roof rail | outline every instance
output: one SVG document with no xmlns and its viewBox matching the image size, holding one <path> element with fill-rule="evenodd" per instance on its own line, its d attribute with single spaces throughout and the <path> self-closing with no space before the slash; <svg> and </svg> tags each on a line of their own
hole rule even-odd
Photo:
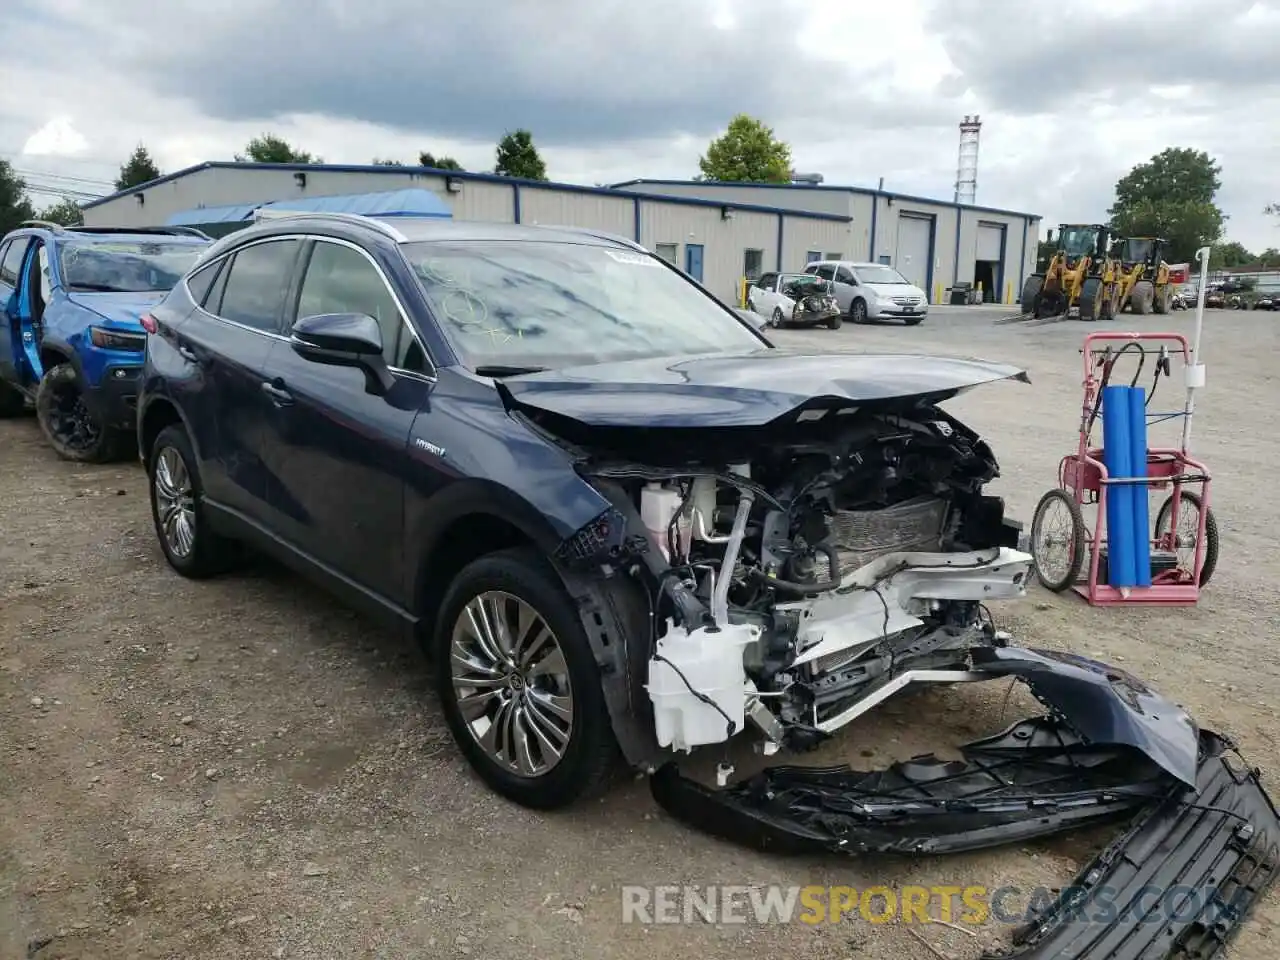
<svg viewBox="0 0 1280 960">
<path fill-rule="evenodd" d="M 578 233 L 600 239 L 612 241 L 628 247 L 640 252 L 650 252 L 638 242 L 628 237 L 592 228 L 572 226 L 561 226 L 545 224 L 550 228 L 567 232 Z"/>
<path fill-rule="evenodd" d="M 379 232 L 397 242 L 408 242 L 408 237 L 385 221 L 365 215 L 341 212 L 313 211 L 292 211 L 282 208 L 258 208 L 253 212 L 254 222 L 260 222 L 264 220 L 289 219 L 312 219 L 336 221 L 343 223 L 366 226 Z"/>
<path fill-rule="evenodd" d="M 147 235 L 190 236 L 211 240 L 209 235 L 195 228 L 184 226 L 139 226 L 135 227 L 113 226 L 74 226 L 67 229 L 77 233 L 92 234 L 124 234 Z"/>
<path fill-rule="evenodd" d="M 37 219 L 23 220 L 19 225 L 21 227 L 32 227 L 49 229 L 56 232 L 60 232 L 67 228 L 60 224 L 49 221 Z"/>
</svg>

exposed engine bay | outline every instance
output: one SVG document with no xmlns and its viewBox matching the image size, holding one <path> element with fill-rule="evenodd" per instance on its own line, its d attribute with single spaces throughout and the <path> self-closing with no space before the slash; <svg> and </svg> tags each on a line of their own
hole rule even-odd
<svg viewBox="0 0 1280 960">
<path fill-rule="evenodd" d="M 1005 520 L 1002 501 L 982 491 L 999 470 L 990 448 L 975 433 L 935 406 L 924 403 L 904 412 L 822 411 L 791 425 L 786 435 L 754 446 L 750 458 L 721 469 L 613 462 L 592 465 L 592 477 L 614 488 L 614 501 L 640 521 L 651 576 L 653 633 L 647 683 L 659 746 L 682 751 L 727 740 L 751 721 L 771 751 L 780 746 L 804 746 L 835 731 L 911 682 L 939 679 L 937 671 L 964 672 L 971 648 L 997 643 L 996 629 L 983 601 L 1022 596 L 1032 558 L 1016 550 L 1020 526 Z M 652 459 L 669 459 L 678 446 L 669 444 Z"/>
<path fill-rule="evenodd" d="M 727 839 L 773 852 L 936 854 L 1021 842 L 1089 824 L 1127 819 L 1129 826 L 1058 897 L 1015 934 L 1015 956 L 1093 959 L 1216 957 L 1280 871 L 1280 817 L 1254 770 L 1241 762 L 1228 738 L 1200 728 L 1186 712 L 1122 669 L 1068 652 L 1018 647 L 996 629 L 986 602 L 1024 595 L 1033 558 L 1017 549 L 1021 528 L 984 489 L 1000 469 L 988 443 L 937 405 L 974 385 L 1027 377 L 1018 369 L 978 360 L 870 355 L 810 356 L 771 351 L 746 363 L 710 358 L 596 374 L 546 374 L 504 384 L 510 408 L 533 430 L 571 454 L 577 472 L 612 506 L 561 542 L 555 556 L 595 645 L 615 733 L 630 761 L 649 770 L 653 797 L 672 817 Z M 723 743 L 751 724 L 765 753 L 814 744 L 909 685 L 1001 680 L 1020 681 L 1047 712 L 960 747 L 961 760 L 919 755 L 873 771 L 780 764 L 732 784 L 733 767 L 720 763 L 714 788 L 678 771 L 680 753 Z M 1190 891 L 1199 911 L 1160 913 L 1140 904 L 1153 883 Z"/>
</svg>

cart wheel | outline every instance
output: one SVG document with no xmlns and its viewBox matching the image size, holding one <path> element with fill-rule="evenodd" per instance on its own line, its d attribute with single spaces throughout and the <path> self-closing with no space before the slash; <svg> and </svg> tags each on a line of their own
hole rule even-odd
<svg viewBox="0 0 1280 960">
<path fill-rule="evenodd" d="M 1069 493 L 1059 487 L 1047 492 L 1041 499 L 1035 511 L 1031 532 L 1030 545 L 1037 577 L 1046 588 L 1054 592 L 1063 592 L 1078 580 L 1085 561 L 1086 529 L 1080 506 Z"/>
<path fill-rule="evenodd" d="M 1202 501 L 1198 494 L 1183 491 L 1180 495 L 1180 512 L 1173 547 L 1178 556 L 1178 568 L 1190 574 L 1194 572 L 1195 551 Z M 1203 587 L 1208 584 L 1216 567 L 1219 551 L 1219 534 L 1214 514 L 1210 506 L 1205 515 L 1205 548 L 1199 586 Z M 1155 538 L 1158 543 L 1169 532 L 1173 501 L 1171 495 L 1161 506 L 1157 514 L 1155 525 Z"/>
</svg>

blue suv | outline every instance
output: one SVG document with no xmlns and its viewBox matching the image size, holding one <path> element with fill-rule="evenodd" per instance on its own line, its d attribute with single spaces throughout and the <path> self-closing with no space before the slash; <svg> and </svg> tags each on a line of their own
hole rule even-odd
<svg viewBox="0 0 1280 960">
<path fill-rule="evenodd" d="M 137 384 L 146 342 L 139 318 L 168 292 L 212 240 L 191 228 L 66 228 L 50 223 L 30 220 L 0 240 L 0 306 L 4 314 L 4 329 L 0 341 L 0 417 L 17 415 L 33 402 L 43 433 L 60 456 L 77 462 L 103 462 L 126 453 L 133 436 Z"/>
</svg>

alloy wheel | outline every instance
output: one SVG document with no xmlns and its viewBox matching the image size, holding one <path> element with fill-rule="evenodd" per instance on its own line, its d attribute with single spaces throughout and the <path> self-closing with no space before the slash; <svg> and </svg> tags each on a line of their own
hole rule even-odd
<svg viewBox="0 0 1280 960">
<path fill-rule="evenodd" d="M 172 447 L 167 447 L 158 454 L 154 475 L 155 506 L 159 528 L 169 550 L 174 556 L 183 559 L 190 556 L 195 544 L 196 526 L 193 487 L 189 471 L 179 452 Z"/>
<path fill-rule="evenodd" d="M 82 451 L 92 448 L 100 439 L 101 431 L 89 410 L 82 392 L 73 386 L 67 385 L 55 389 L 52 402 L 47 415 L 47 425 L 50 432 L 57 441 L 72 450 Z"/>
<path fill-rule="evenodd" d="M 487 591 L 472 598 L 462 609 L 452 631 L 449 668 L 456 702 L 466 728 L 487 756 L 504 769 L 520 777 L 533 778 L 546 774 L 563 759 L 573 733 L 573 694 L 567 666 L 561 644 L 543 617 L 528 602 L 503 591 Z"/>
</svg>

